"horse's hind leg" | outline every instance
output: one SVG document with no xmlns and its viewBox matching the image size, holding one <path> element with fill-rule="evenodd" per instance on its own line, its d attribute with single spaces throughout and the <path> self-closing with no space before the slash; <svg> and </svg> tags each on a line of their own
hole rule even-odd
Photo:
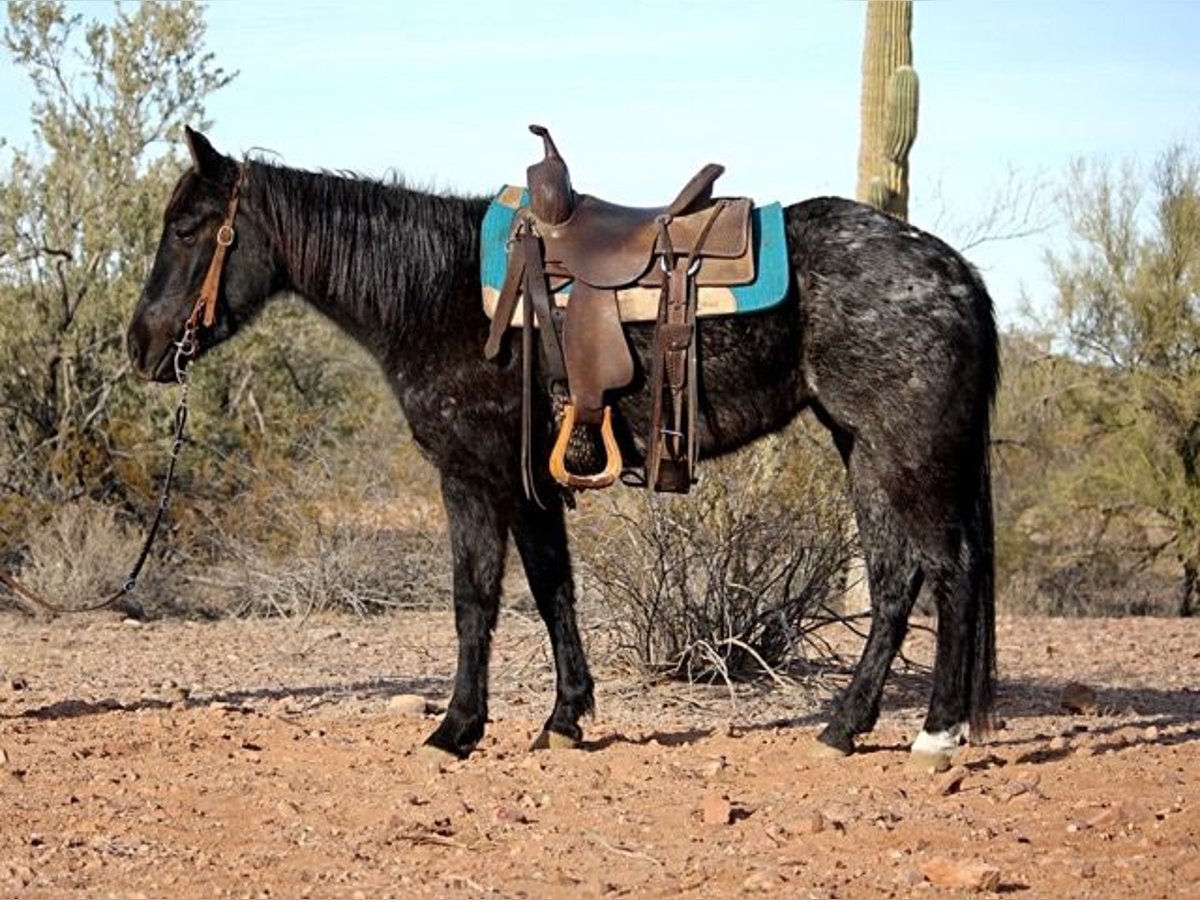
<svg viewBox="0 0 1200 900">
<path fill-rule="evenodd" d="M 487 718 L 488 668 L 492 636 L 497 620 L 511 505 L 482 486 L 449 476 L 443 476 L 442 493 L 448 518 L 453 558 L 453 589 L 456 627 L 459 649 L 454 691 L 443 721 L 425 743 L 460 757 L 467 756 L 483 735 Z"/>
<path fill-rule="evenodd" d="M 931 590 L 937 606 L 938 620 L 932 695 L 924 728 L 912 746 L 914 757 L 931 758 L 940 764 L 946 761 L 951 751 L 966 738 L 971 727 L 977 734 L 988 731 L 995 676 L 994 603 L 990 495 L 986 467 L 981 471 L 978 503 L 964 511 L 961 527 L 949 529 L 948 540 L 939 561 L 929 563 Z"/>
<path fill-rule="evenodd" d="M 915 551 L 904 526 L 904 519 L 862 460 L 851 454 L 847 460 L 861 545 L 866 564 L 872 607 L 872 623 L 866 644 L 851 681 L 837 702 L 831 720 L 819 736 L 820 742 L 840 753 L 852 753 L 854 737 L 871 729 L 877 720 L 884 683 L 892 662 L 906 635 L 909 616 L 923 581 L 923 574 Z"/>
<path fill-rule="evenodd" d="M 934 596 L 937 612 L 937 633 L 931 702 L 923 728 L 913 744 L 912 751 L 918 762 L 927 761 L 936 768 L 948 763 L 949 755 L 968 735 L 970 653 L 975 629 L 973 593 L 969 580 L 969 568 L 965 569 L 948 560 L 939 564 L 931 564 L 930 593 Z"/>
<path fill-rule="evenodd" d="M 571 745 L 581 740 L 582 733 L 577 721 L 593 709 L 593 685 L 576 623 L 573 582 L 568 544 L 561 502 L 544 509 L 527 500 L 519 505 L 513 529 L 515 541 L 522 559 L 532 594 L 549 633 L 556 666 L 556 702 L 535 747 Z"/>
</svg>

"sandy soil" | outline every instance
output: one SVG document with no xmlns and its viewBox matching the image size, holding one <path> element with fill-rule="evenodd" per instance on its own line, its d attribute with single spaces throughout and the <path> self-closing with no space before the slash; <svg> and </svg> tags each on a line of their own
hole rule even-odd
<svg viewBox="0 0 1200 900">
<path fill-rule="evenodd" d="M 419 694 L 435 709 L 447 700 L 454 656 L 449 614 L 407 613 L 371 620 L 128 623 L 98 615 L 40 623 L 12 614 L 0 615 L 0 897 L 718 897 L 762 894 L 804 898 L 961 896 L 971 890 L 934 884 L 956 875 L 982 881 L 984 892 L 1026 897 L 1171 898 L 1200 896 L 1200 621 L 1007 619 L 1001 622 L 1002 729 L 985 745 L 963 749 L 950 776 L 909 771 L 905 746 L 919 728 L 927 678 L 913 666 L 894 673 L 883 720 L 859 753 L 846 760 L 815 760 L 806 755 L 825 705 L 844 673 L 780 686 L 710 687 L 647 684 L 598 664 L 598 712 L 582 750 L 531 753 L 527 748 L 550 705 L 551 670 L 540 625 L 517 613 L 506 614 L 494 663 L 493 724 L 475 756 L 437 769 L 416 751 L 437 716 L 406 711 L 401 695 Z M 1084 715 L 1062 710 L 1062 688 L 1071 680 L 1095 688 L 1098 706 Z M 906 652 L 912 660 L 928 660 L 928 636 L 916 633 Z"/>
</svg>

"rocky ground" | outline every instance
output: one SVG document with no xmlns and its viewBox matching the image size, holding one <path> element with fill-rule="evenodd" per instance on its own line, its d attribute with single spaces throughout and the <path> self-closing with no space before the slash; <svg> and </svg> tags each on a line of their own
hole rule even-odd
<svg viewBox="0 0 1200 900">
<path fill-rule="evenodd" d="M 449 695 L 454 633 L 447 613 L 400 613 L 376 619 L 131 623 L 98 615 L 44 622 L 0 614 L 0 897 L 720 897 L 746 895 L 829 898 L 959 896 L 973 891 L 1029 897 L 1200 898 L 1200 621 L 1004 619 L 1000 624 L 1002 729 L 986 744 L 963 749 L 950 772 L 932 776 L 906 767 L 906 744 L 918 731 L 927 680 L 918 665 L 893 674 L 883 720 L 859 753 L 845 760 L 813 759 L 807 754 L 825 705 L 845 674 L 734 689 L 649 683 L 614 670 L 597 650 L 598 710 L 582 750 L 531 752 L 527 749 L 550 705 L 551 671 L 541 625 L 513 612 L 503 619 L 493 671 L 493 724 L 473 758 L 437 767 L 416 751 Z M 929 658 L 928 635 L 920 631 L 905 650 L 916 663 Z"/>
</svg>

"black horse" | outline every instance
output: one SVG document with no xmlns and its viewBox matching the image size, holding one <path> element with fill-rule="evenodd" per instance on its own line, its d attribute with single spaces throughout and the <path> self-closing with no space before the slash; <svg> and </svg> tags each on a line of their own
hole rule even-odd
<svg viewBox="0 0 1200 900">
<path fill-rule="evenodd" d="M 845 753 L 876 721 L 885 677 L 902 641 L 916 596 L 926 585 L 939 613 L 931 706 L 913 752 L 947 754 L 969 731 L 986 729 L 995 681 L 992 512 L 988 456 L 990 409 L 998 381 L 997 339 L 990 296 L 972 267 L 942 241 L 864 205 L 835 197 L 793 204 L 785 213 L 793 280 L 787 300 L 769 312 L 702 320 L 699 331 L 701 457 L 727 453 L 783 426 L 808 407 L 831 432 L 848 473 L 869 579 L 874 618 L 861 661 L 818 740 L 832 752 Z M 525 499 L 520 470 L 521 341 L 498 365 L 482 356 L 489 324 L 482 308 L 478 270 L 480 230 L 487 199 L 438 196 L 394 185 L 229 158 L 188 130 L 193 166 L 179 179 L 167 207 L 155 262 L 128 329 L 128 350 L 136 371 L 147 380 L 171 381 L 173 352 L 207 273 L 223 220 L 235 214 L 236 237 L 226 259 L 213 323 L 199 332 L 199 353 L 235 335 L 274 295 L 294 291 L 356 339 L 377 359 L 423 452 L 438 469 L 450 532 L 459 656 L 454 691 L 446 715 L 426 743 L 462 757 L 481 739 L 487 718 L 488 664 L 508 535 L 515 540 L 536 605 L 548 629 L 557 670 L 556 700 L 539 743 L 576 743 L 581 737 L 579 719 L 593 707 L 593 685 L 577 628 L 573 579 L 562 503 L 544 470 L 538 492 L 546 508 Z M 616 409 L 627 428 L 623 456 L 638 458 L 651 404 L 644 388 L 617 398 Z M 628 328 L 634 357 L 645 368 L 652 323 Z M 536 440 L 548 440 L 547 400 L 541 396 Z"/>
</svg>

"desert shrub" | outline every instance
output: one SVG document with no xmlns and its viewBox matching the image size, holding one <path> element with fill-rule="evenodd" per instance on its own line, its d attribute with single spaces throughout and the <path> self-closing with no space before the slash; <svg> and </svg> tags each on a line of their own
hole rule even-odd
<svg viewBox="0 0 1200 900">
<path fill-rule="evenodd" d="M 737 455 L 703 464 L 701 483 L 684 497 L 629 492 L 588 503 L 577 531 L 584 589 L 594 595 L 615 634 L 621 658 L 644 669 L 677 677 L 738 679 L 785 668 L 804 659 L 811 630 L 837 613 L 855 548 L 840 462 L 800 424 Z"/>
<path fill-rule="evenodd" d="M 1011 613 L 1071 617 L 1169 615 L 1174 614 L 1178 588 L 1177 577 L 1168 567 L 1140 564 L 1138 555 L 1111 541 L 1098 540 L 1087 546 L 1073 546 L 1064 541 L 1062 546 L 1072 552 L 1054 552 L 1048 547 L 1026 553 L 1026 564 L 1020 569 L 1010 568 L 1005 585 L 1005 609 Z"/>
<path fill-rule="evenodd" d="M 210 506 L 203 529 L 186 543 L 195 555 L 181 566 L 183 576 L 203 603 L 234 615 L 275 615 L 300 618 L 317 612 L 343 611 L 361 615 L 402 607 L 437 605 L 449 598 L 450 562 L 441 509 L 429 494 L 397 478 L 397 471 L 414 465 L 412 445 L 393 424 L 394 445 L 368 440 L 366 434 L 329 454 L 323 438 L 316 445 L 299 442 L 289 447 L 295 462 L 282 468 L 271 455 L 267 466 L 253 455 L 233 454 L 225 458 L 226 476 L 244 485 L 236 495 Z"/>
<path fill-rule="evenodd" d="M 116 513 L 109 507 L 85 499 L 59 505 L 48 518 L 30 527 L 26 535 L 26 552 L 18 576 L 24 584 L 56 605 L 75 608 L 94 604 L 111 595 L 121 587 L 141 548 L 142 538 L 137 530 L 118 520 Z M 139 578 L 139 585 L 145 593 L 155 597 L 163 591 L 161 573 L 150 566 Z M 117 606 L 128 612 L 140 612 L 135 600 L 125 599 Z"/>
</svg>

